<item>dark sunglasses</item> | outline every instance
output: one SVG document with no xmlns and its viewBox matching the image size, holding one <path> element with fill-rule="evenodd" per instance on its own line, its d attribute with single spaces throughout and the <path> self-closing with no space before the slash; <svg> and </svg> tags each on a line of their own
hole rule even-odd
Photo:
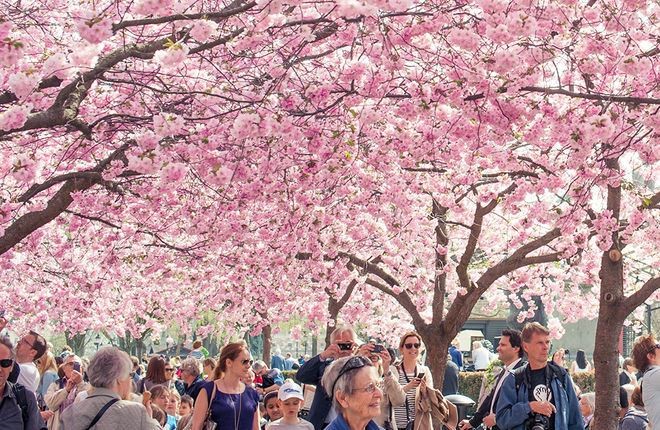
<svg viewBox="0 0 660 430">
<path fill-rule="evenodd" d="M 4 359 L 0 360 L 0 367 L 4 368 L 8 368 L 12 366 L 14 360 L 12 359 Z"/>
<path fill-rule="evenodd" d="M 331 393 L 328 393 L 331 398 L 335 397 L 334 396 L 336 383 L 341 377 L 351 371 L 357 370 L 367 366 L 374 366 L 368 358 L 361 356 L 354 356 L 349 359 L 344 363 L 331 387 Z"/>
<path fill-rule="evenodd" d="M 255 360 L 249 359 L 245 359 L 241 361 L 242 365 L 244 366 L 248 364 L 251 366 L 253 365 L 254 361 Z"/>
<path fill-rule="evenodd" d="M 652 345 L 650 352 L 649 350 L 649 353 L 653 353 L 655 350 L 656 349 L 660 349 L 660 343 L 656 343 L 653 347 Z"/>
<path fill-rule="evenodd" d="M 419 349 L 421 345 L 420 343 L 405 343 L 404 345 L 406 349 L 413 349 L 411 348 Z"/>
<path fill-rule="evenodd" d="M 170 372 L 172 372 L 176 369 L 170 368 L 165 368 L 165 371 Z"/>
</svg>

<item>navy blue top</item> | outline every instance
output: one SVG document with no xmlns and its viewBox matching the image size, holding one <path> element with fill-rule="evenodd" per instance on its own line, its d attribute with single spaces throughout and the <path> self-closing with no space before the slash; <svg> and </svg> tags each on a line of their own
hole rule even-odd
<svg viewBox="0 0 660 430">
<path fill-rule="evenodd" d="M 224 393 L 216 389 L 215 396 L 211 405 L 211 418 L 217 425 L 217 430 L 252 430 L 254 421 L 254 416 L 259 404 L 259 398 L 258 394 L 253 388 L 246 386 L 244 392 L 240 394 L 230 394 Z M 213 393 L 214 381 L 209 381 L 204 383 L 203 387 L 207 395 L 207 399 L 210 399 Z M 238 427 L 236 429 L 236 423 L 238 423 Z"/>
</svg>

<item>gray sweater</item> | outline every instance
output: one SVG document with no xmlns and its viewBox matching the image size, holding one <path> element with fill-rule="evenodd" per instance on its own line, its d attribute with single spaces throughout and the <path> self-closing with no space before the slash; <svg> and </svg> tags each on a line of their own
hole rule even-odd
<svg viewBox="0 0 660 430">
<path fill-rule="evenodd" d="M 141 403 L 123 400 L 119 400 L 110 407 L 92 429 L 97 430 L 161 430 L 160 426 L 155 420 L 148 416 L 145 408 Z M 60 430 L 85 430 L 102 407 L 111 400 L 119 397 L 114 391 L 103 388 L 94 388 L 88 398 L 73 404 L 62 413 L 60 419 Z"/>
</svg>

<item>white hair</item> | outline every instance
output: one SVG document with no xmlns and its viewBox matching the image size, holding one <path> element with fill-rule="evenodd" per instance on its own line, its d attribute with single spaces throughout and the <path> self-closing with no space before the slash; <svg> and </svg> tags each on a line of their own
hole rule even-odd
<svg viewBox="0 0 660 430">
<path fill-rule="evenodd" d="M 133 367 L 132 361 L 127 353 L 111 346 L 107 346 L 98 350 L 91 360 L 87 368 L 87 374 L 90 383 L 93 387 L 102 388 L 113 388 L 118 379 L 129 377 Z"/>
</svg>

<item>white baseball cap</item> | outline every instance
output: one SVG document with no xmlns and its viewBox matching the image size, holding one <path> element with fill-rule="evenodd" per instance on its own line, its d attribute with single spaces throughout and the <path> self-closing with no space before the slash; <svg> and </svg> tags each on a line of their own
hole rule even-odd
<svg viewBox="0 0 660 430">
<path fill-rule="evenodd" d="M 292 398 L 297 398 L 301 400 L 304 400 L 303 392 L 301 386 L 291 381 L 287 381 L 279 388 L 278 395 L 278 399 L 283 401 Z"/>
</svg>

